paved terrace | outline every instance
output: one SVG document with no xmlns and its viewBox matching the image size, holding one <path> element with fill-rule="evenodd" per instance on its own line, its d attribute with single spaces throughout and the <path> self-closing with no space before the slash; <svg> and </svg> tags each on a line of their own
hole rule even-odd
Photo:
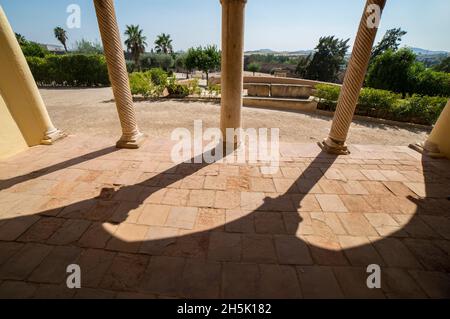
<svg viewBox="0 0 450 319">
<path fill-rule="evenodd" d="M 174 164 L 170 162 L 171 142 L 149 139 L 140 150 L 119 150 L 114 147 L 115 140 L 87 139 L 71 136 L 50 147 L 38 146 L 0 164 L 0 297 L 157 298 L 276 298 L 357 297 L 378 298 L 413 297 L 450 298 L 450 202 L 448 198 L 450 187 L 450 161 L 425 158 L 405 147 L 352 145 L 350 156 L 336 157 L 324 154 L 316 144 L 283 144 L 281 169 L 275 176 L 264 176 L 257 165 L 220 164 Z M 66 266 L 79 263 L 82 273 L 82 289 L 72 290 L 66 288 Z M 380 264 L 382 271 L 382 289 L 369 290 L 366 285 L 368 264 Z"/>
</svg>

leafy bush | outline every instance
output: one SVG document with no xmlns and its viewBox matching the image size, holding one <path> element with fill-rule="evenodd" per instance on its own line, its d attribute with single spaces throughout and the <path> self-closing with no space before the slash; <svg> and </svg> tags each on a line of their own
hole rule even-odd
<svg viewBox="0 0 450 319">
<path fill-rule="evenodd" d="M 21 46 L 22 51 L 25 56 L 28 57 L 38 57 L 43 58 L 47 55 L 49 54 L 48 50 L 43 47 L 40 45 L 34 42 L 30 42 L 26 41 Z"/>
<path fill-rule="evenodd" d="M 189 90 L 189 94 L 191 95 L 195 94 L 200 95 L 201 93 L 201 89 L 199 85 L 199 79 L 192 79 L 191 81 L 190 79 L 188 86 Z"/>
<path fill-rule="evenodd" d="M 325 106 L 328 110 L 330 110 L 334 111 L 340 94 L 341 87 L 339 86 L 327 84 L 318 84 L 316 87 L 316 92 L 315 96 L 319 99 L 320 103 Z"/>
<path fill-rule="evenodd" d="M 161 96 L 168 85 L 168 77 L 167 73 L 160 69 L 152 69 L 146 72 L 134 72 L 129 75 L 130 80 L 130 84 L 131 90 L 133 95 L 141 95 L 145 97 L 145 98 L 150 97 L 155 98 Z"/>
<path fill-rule="evenodd" d="M 399 100 L 392 110 L 396 118 L 400 120 L 405 121 L 412 122 L 420 124 L 431 125 L 436 122 L 447 103 L 447 98 L 443 97 L 431 97 L 427 96 L 413 95 L 412 97 L 406 100 Z"/>
<path fill-rule="evenodd" d="M 207 88 L 208 95 L 212 97 L 218 97 L 221 93 L 221 86 L 220 84 L 216 84 L 212 85 L 210 83 Z"/>
<path fill-rule="evenodd" d="M 388 91 L 369 88 L 363 88 L 360 93 L 357 110 L 359 115 L 360 114 L 387 118 L 389 114 L 396 102 L 400 97 L 400 95 Z"/>
<path fill-rule="evenodd" d="M 73 86 L 98 86 L 109 85 L 109 81 L 107 67 L 105 58 L 101 55 L 68 54 L 59 56 L 55 55 L 48 55 L 44 58 L 34 57 L 27 57 L 27 61 L 38 85 Z"/>
<path fill-rule="evenodd" d="M 183 98 L 189 95 L 190 91 L 188 86 L 184 84 L 180 84 L 176 82 L 176 78 L 175 77 L 171 77 L 168 82 L 168 87 L 167 85 L 168 92 L 171 97 L 179 97 Z"/>
<path fill-rule="evenodd" d="M 153 88 L 153 87 L 152 83 L 149 77 L 146 73 L 138 72 L 134 72 L 129 75 L 129 76 L 131 92 L 133 95 L 141 95 L 145 97 L 145 98 L 150 96 L 152 92 Z"/>
<path fill-rule="evenodd" d="M 447 103 L 448 98 L 444 97 L 434 97 L 415 95 L 406 99 L 401 99 L 400 95 L 389 91 L 367 88 L 363 88 L 360 93 L 359 99 L 355 114 L 393 120 L 427 125 L 431 125 L 435 123 Z M 319 109 L 335 111 L 341 87 L 324 84 L 316 85 L 316 92 L 315 96 L 319 99 Z"/>
<path fill-rule="evenodd" d="M 146 72 L 149 76 L 152 82 L 156 85 L 166 86 L 168 82 L 168 75 L 165 71 L 160 68 L 153 68 Z"/>
<path fill-rule="evenodd" d="M 414 75 L 414 81 L 413 92 L 419 94 L 433 96 L 439 96 L 450 97 L 450 74 L 448 73 L 434 71 L 430 69 L 424 69 Z"/>
</svg>

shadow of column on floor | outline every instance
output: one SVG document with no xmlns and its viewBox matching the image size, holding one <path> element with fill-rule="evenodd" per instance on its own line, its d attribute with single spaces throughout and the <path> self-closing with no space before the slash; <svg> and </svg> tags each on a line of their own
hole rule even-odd
<svg viewBox="0 0 450 319">
<path fill-rule="evenodd" d="M 349 242 L 349 248 L 341 248 L 342 241 L 334 233 L 327 237 L 328 228 L 317 229 L 321 224 L 316 225 L 302 219 L 302 211 L 308 211 L 308 195 L 337 158 L 321 152 L 307 167 L 295 183 L 283 194 L 275 198 L 267 197 L 250 202 L 248 208 L 237 213 L 237 217 L 216 228 L 203 231 L 187 231 L 183 234 L 163 233 L 147 234 L 148 241 L 128 242 L 114 235 L 105 227 L 97 227 L 95 237 L 110 239 L 101 249 L 89 249 L 90 258 L 81 258 L 78 240 L 52 249 L 57 251 L 52 263 L 41 263 L 33 273 L 15 279 L 46 283 L 64 284 L 67 264 L 80 263 L 82 270 L 88 272 L 86 286 L 108 290 L 146 293 L 154 295 L 193 298 L 255 298 L 344 297 L 449 297 L 449 218 L 450 205 L 447 199 L 450 182 L 448 161 L 436 162 L 425 157 L 422 162 L 425 179 L 425 198 L 405 193 L 400 190 L 390 190 L 394 195 L 406 197 L 418 207 L 413 211 L 399 211 L 399 215 L 408 220 L 403 228 L 381 236 L 375 233 L 364 242 Z M 113 221 L 119 226 L 154 193 L 204 169 L 209 164 L 192 164 L 182 163 L 143 182 L 117 190 L 105 188 L 98 197 L 28 216 L 0 221 L 0 229 L 7 229 L 9 224 L 30 226 L 37 221 L 36 216 L 56 216 L 68 219 L 94 220 L 98 222 L 111 222 L 110 203 L 117 204 Z M 366 267 L 372 263 L 382 267 L 382 289 L 368 289 Z M 5 262 L 0 268 L 0 275 L 15 273 L 16 264 Z M 116 251 L 123 251 L 113 260 L 105 261 L 107 267 L 100 272 L 99 268 L 106 266 L 98 261 Z M 65 167 L 71 161 L 67 161 L 45 171 L 52 171 Z M 140 193 L 138 201 L 128 201 L 129 195 Z M 75 251 L 70 258 L 59 258 L 65 255 L 64 250 Z M 91 216 L 99 205 L 104 208 L 99 215 Z M 4 242 L 18 239 L 0 236 Z M 262 222 L 262 230 L 254 228 L 257 222 Z M 440 232 L 430 231 L 429 223 Z M 7 280 L 15 277 L 7 275 L 0 279 Z M 11 180 L 19 184 L 20 178 Z M 351 213 L 342 213 L 351 216 L 359 217 Z M 174 172 L 173 179 L 166 178 Z M 301 194 L 296 186 L 301 184 Z M 110 148 L 100 152 L 112 152 Z"/>
</svg>

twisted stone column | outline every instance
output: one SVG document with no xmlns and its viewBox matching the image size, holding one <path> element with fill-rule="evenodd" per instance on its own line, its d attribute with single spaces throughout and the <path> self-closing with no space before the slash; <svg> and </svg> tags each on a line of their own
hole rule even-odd
<svg viewBox="0 0 450 319">
<path fill-rule="evenodd" d="M 227 140 L 226 132 L 228 128 L 237 129 L 241 128 L 241 111 L 243 100 L 242 94 L 243 88 L 243 72 L 244 50 L 244 33 L 245 7 L 247 0 L 221 0 L 222 10 L 222 51 L 221 84 L 221 129 L 225 144 L 232 144 L 235 149 L 239 142 L 235 135 L 231 140 Z"/>
<path fill-rule="evenodd" d="M 51 144 L 64 135 L 53 125 L 29 67 L 5 14 L 0 5 L 0 93 L 28 145 L 32 146 L 40 144 Z"/>
<path fill-rule="evenodd" d="M 363 15 L 360 23 L 358 32 L 356 37 L 352 54 L 346 73 L 329 136 L 324 142 L 319 144 L 323 149 L 329 153 L 336 154 L 350 154 L 345 143 L 357 103 L 367 70 L 371 55 L 373 45 L 379 27 L 375 23 L 377 18 L 376 13 L 382 13 L 387 0 L 367 0 Z"/>
<path fill-rule="evenodd" d="M 139 130 L 137 125 L 136 116 L 131 93 L 122 44 L 116 17 L 113 0 L 94 0 L 95 9 L 107 62 L 109 75 L 116 103 L 118 113 L 122 129 L 122 137 L 117 143 L 117 148 L 138 148 L 143 139 L 144 135 Z"/>
</svg>

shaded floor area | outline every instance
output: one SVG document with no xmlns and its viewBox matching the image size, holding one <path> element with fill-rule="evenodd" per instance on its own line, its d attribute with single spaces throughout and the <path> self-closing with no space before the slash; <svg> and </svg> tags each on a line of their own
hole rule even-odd
<svg viewBox="0 0 450 319">
<path fill-rule="evenodd" d="M 0 162 L 0 297 L 39 298 L 59 297 L 94 298 L 450 298 L 450 161 L 426 158 L 403 146 L 351 145 L 351 156 L 337 157 L 322 153 L 316 144 L 282 143 L 280 169 L 276 175 L 264 175 L 261 170 L 264 163 L 229 164 L 225 163 L 202 164 L 172 163 L 170 157 L 173 142 L 149 138 L 140 150 L 118 150 L 113 147 L 115 140 L 71 136 L 50 147 L 39 146 L 6 161 Z M 80 264 L 82 289 L 71 290 L 66 287 L 66 267 L 71 264 Z M 366 267 L 371 264 L 381 265 L 381 289 L 368 289 Z"/>
</svg>

